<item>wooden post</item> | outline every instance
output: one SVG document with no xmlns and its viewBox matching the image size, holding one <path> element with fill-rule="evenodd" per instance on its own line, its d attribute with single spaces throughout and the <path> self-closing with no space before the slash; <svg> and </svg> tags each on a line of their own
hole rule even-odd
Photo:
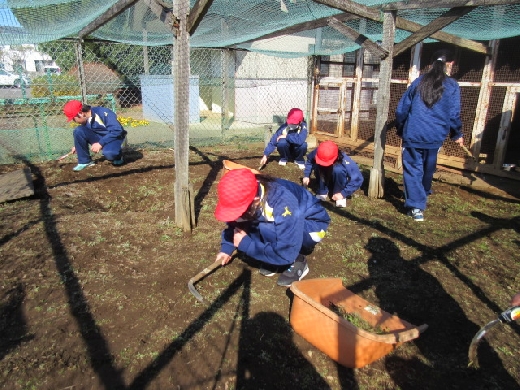
<svg viewBox="0 0 520 390">
<path fill-rule="evenodd" d="M 420 69 L 421 65 L 420 61 L 423 45 L 423 40 L 413 46 L 411 49 L 411 61 L 408 80 L 408 86 L 416 79 L 420 76 Z"/>
<path fill-rule="evenodd" d="M 348 91 L 347 85 L 347 81 L 342 80 L 339 91 L 339 100 L 338 119 L 336 133 L 337 137 L 341 138 L 344 134 L 345 115 L 346 105 L 346 95 Z"/>
<path fill-rule="evenodd" d="M 230 92 L 233 87 L 231 84 L 230 71 L 230 64 L 232 63 L 232 59 L 233 53 L 228 49 L 221 49 L 221 76 L 222 80 L 221 111 L 221 135 L 224 136 L 230 125 L 231 98 L 231 94 Z"/>
<path fill-rule="evenodd" d="M 315 66 L 313 74 L 314 75 L 313 86 L 312 108 L 311 111 L 311 123 L 310 134 L 313 134 L 317 132 L 317 122 L 318 110 L 319 96 L 320 80 L 319 76 L 320 72 L 320 65 L 319 58 L 318 56 Z"/>
<path fill-rule="evenodd" d="M 389 12 L 384 12 L 383 27 L 383 40 L 382 45 L 384 49 L 388 50 L 389 54 L 386 58 L 382 59 L 380 67 L 380 76 L 377 100 L 377 115 L 375 127 L 374 144 L 375 145 L 373 167 L 370 172 L 370 177 L 368 191 L 368 198 L 382 198 L 384 195 L 384 151 L 386 139 L 386 131 L 390 98 L 390 85 L 393 60 L 393 47 L 395 35 L 395 21 L 396 15 L 394 11 Z"/>
<path fill-rule="evenodd" d="M 362 47 L 356 52 L 356 57 L 355 80 L 353 102 L 351 110 L 351 120 L 350 137 L 352 141 L 357 141 L 358 136 L 359 124 L 359 117 L 361 102 L 362 78 L 363 67 L 364 61 L 364 48 Z"/>
<path fill-rule="evenodd" d="M 82 98 L 82 103 L 86 104 L 86 97 L 87 93 L 86 86 L 86 79 L 83 62 L 82 51 L 82 40 L 80 40 L 75 43 L 75 49 L 76 57 L 78 65 L 78 69 L 80 85 Z"/>
<path fill-rule="evenodd" d="M 478 164 L 480 154 L 482 137 L 484 132 L 489 105 L 490 97 L 492 88 L 491 84 L 494 79 L 494 70 L 497 58 L 499 44 L 499 40 L 491 40 L 489 44 L 491 48 L 491 55 L 485 59 L 484 69 L 482 74 L 480 91 L 476 111 L 469 148 L 476 159 Z"/>
<path fill-rule="evenodd" d="M 175 201 L 175 219 L 176 225 L 186 231 L 191 231 L 194 212 L 191 200 L 195 195 L 190 193 L 189 174 L 189 106 L 190 62 L 189 34 L 187 31 L 187 16 L 190 10 L 190 4 L 189 0 L 176 0 L 174 3 L 175 13 L 179 19 L 179 27 L 177 37 L 174 43 L 174 54 L 172 70 L 174 81 L 174 98 L 175 102 L 174 123 L 175 169 L 174 197 Z"/>
<path fill-rule="evenodd" d="M 517 94 L 519 90 L 513 87 L 508 87 L 504 99 L 501 120 L 498 131 L 493 163 L 495 169 L 500 169 L 504 161 L 507 149 L 507 145 L 510 134 L 511 122 L 514 115 L 514 111 L 516 103 Z"/>
<path fill-rule="evenodd" d="M 144 74 L 147 75 L 149 74 L 149 66 L 148 49 L 147 51 L 148 46 L 146 44 L 148 40 L 147 39 L 147 31 L 146 27 L 144 28 L 143 29 L 143 40 L 145 44 L 144 46 L 143 44 L 143 62 Z"/>
</svg>

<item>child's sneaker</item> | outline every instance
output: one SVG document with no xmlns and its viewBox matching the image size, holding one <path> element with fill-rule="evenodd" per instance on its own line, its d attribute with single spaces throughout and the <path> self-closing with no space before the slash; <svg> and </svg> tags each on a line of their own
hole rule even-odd
<svg viewBox="0 0 520 390">
<path fill-rule="evenodd" d="M 295 262 L 286 270 L 282 273 L 278 279 L 277 283 L 279 286 L 288 287 L 294 282 L 302 279 L 308 274 L 309 270 L 305 256 L 300 254 L 297 258 Z"/>
<path fill-rule="evenodd" d="M 283 160 L 279 160 L 278 164 L 282 166 L 286 166 L 287 162 L 288 161 L 281 159 Z"/>
<path fill-rule="evenodd" d="M 413 208 L 415 209 L 411 209 L 408 213 L 408 216 L 410 216 L 416 221 L 424 221 L 423 211 L 417 208 Z"/>
<path fill-rule="evenodd" d="M 77 172 L 96 164 L 92 161 L 91 162 L 83 164 L 77 164 L 72 170 Z"/>
<path fill-rule="evenodd" d="M 262 275 L 268 277 L 274 276 L 277 273 L 279 273 L 283 271 L 286 267 L 284 268 L 265 263 L 264 263 L 258 272 Z"/>
<path fill-rule="evenodd" d="M 304 170 L 305 168 L 305 163 L 303 162 L 295 162 L 296 166 L 297 165 L 300 170 Z"/>
<path fill-rule="evenodd" d="M 327 201 L 328 199 L 328 195 L 326 194 L 322 194 L 320 195 L 316 195 L 316 198 L 322 201 Z"/>
<path fill-rule="evenodd" d="M 119 166 L 123 165 L 124 161 L 123 156 L 121 156 L 121 158 L 117 160 L 113 160 L 112 163 L 115 166 Z"/>
</svg>

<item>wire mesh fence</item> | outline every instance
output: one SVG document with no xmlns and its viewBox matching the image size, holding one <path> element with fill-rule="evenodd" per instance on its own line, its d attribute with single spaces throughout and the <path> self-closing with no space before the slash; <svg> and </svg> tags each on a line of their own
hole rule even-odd
<svg viewBox="0 0 520 390">
<path fill-rule="evenodd" d="M 2 64 L 8 64 L 19 83 L 0 87 L 0 163 L 15 163 L 22 160 L 41 161 L 53 159 L 71 150 L 73 124 L 68 123 L 62 112 L 63 105 L 70 99 L 82 100 L 91 105 L 102 105 L 115 111 L 128 132 L 127 145 L 133 148 L 174 148 L 175 106 L 174 45 L 154 46 L 139 46 L 116 43 L 87 41 L 80 45 L 75 41 L 62 40 L 38 45 L 13 46 L 2 52 Z M 191 145 L 210 145 L 234 142 L 263 142 L 271 131 L 284 122 L 287 113 L 291 107 L 303 108 L 307 122 L 316 122 L 315 129 L 322 133 L 353 139 L 359 144 L 370 145 L 374 138 L 379 77 L 379 59 L 366 51 L 358 58 L 359 51 L 332 56 L 288 58 L 275 57 L 246 51 L 191 48 L 190 53 L 189 85 L 182 94 L 189 97 L 187 133 Z M 512 97 L 520 84 L 520 58 L 514 49 L 519 42 L 519 37 L 500 40 L 490 92 L 479 140 L 479 154 L 482 163 L 491 164 L 495 161 L 495 150 L 505 136 L 511 137 L 505 153 L 505 159 L 515 164 L 518 159 L 518 115 L 512 119 L 510 134 L 503 134 L 501 123 L 505 102 Z M 457 63 L 452 73 L 462 87 L 462 118 L 465 143 L 469 148 L 475 141 L 475 123 L 479 122 L 486 55 L 455 47 Z M 397 103 L 411 79 L 411 54 L 408 50 L 394 58 L 387 134 L 386 139 L 387 151 L 400 150 L 400 141 L 393 126 L 393 117 Z M 431 54 L 444 43 L 423 44 L 419 72 L 426 72 Z M 464 159 L 464 151 L 448 139 L 441 150 L 441 156 Z M 361 63 L 361 74 L 355 73 Z M 390 152 L 386 158 L 395 161 Z"/>
<path fill-rule="evenodd" d="M 172 65 L 174 58 L 172 45 L 149 47 L 113 43 L 85 42 L 77 53 L 78 45 L 72 40 L 33 45 L 33 49 L 53 60 L 39 61 L 32 71 L 28 70 L 30 59 L 10 63 L 28 80 L 18 88 L 7 86 L 0 89 L 0 163 L 14 163 L 22 160 L 41 161 L 54 159 L 72 148 L 73 123 L 68 123 L 62 112 L 63 105 L 70 99 L 84 100 L 89 105 L 102 105 L 116 112 L 120 121 L 128 132 L 127 141 L 130 148 L 174 148 L 175 104 L 174 94 L 176 90 Z M 289 59 L 244 52 L 214 49 L 191 49 L 189 90 L 177 92 L 189 97 L 189 120 L 187 132 L 191 144 L 200 145 L 234 142 L 258 142 L 264 140 L 266 131 L 283 123 L 290 108 L 299 107 L 306 111 L 309 104 L 308 85 L 309 62 L 307 58 Z M 59 68 L 58 73 L 43 69 L 51 62 Z M 19 53 L 14 46 L 10 51 Z"/>
</svg>

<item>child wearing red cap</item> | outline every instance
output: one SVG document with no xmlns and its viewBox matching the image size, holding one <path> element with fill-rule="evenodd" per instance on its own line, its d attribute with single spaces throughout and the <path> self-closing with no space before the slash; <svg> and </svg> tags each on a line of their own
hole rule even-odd
<svg viewBox="0 0 520 390">
<path fill-rule="evenodd" d="M 313 170 L 318 182 L 317 196 L 316 197 L 321 200 L 328 200 L 329 193 L 332 194 L 331 198 L 335 201 L 337 207 L 346 207 L 346 199 L 362 186 L 364 179 L 358 166 L 345 152 L 339 150 L 337 145 L 332 141 L 324 141 L 316 149 L 309 154 L 305 165 L 303 183 L 305 186 L 309 186 L 310 176 Z"/>
<path fill-rule="evenodd" d="M 289 160 L 294 160 L 300 169 L 304 169 L 305 165 L 305 161 L 304 157 L 307 152 L 307 144 L 306 140 L 308 132 L 307 125 L 304 120 L 303 111 L 297 108 L 293 108 L 288 112 L 286 123 L 280 126 L 276 132 L 274 133 L 264 151 L 264 154 L 260 162 L 261 166 L 265 165 L 269 156 L 276 148 L 280 155 L 279 164 L 285 166 Z"/>
<path fill-rule="evenodd" d="M 228 224 L 221 236 L 221 248 L 216 258 L 224 265 L 230 261 L 232 253 L 236 249 L 265 264 L 259 271 L 263 276 L 271 276 L 283 270 L 276 283 L 281 286 L 290 286 L 292 282 L 301 280 L 309 271 L 305 254 L 309 254 L 325 235 L 330 219 L 325 209 L 311 193 L 296 183 L 263 175 L 256 175 L 249 170 L 243 168 L 229 171 L 225 174 L 218 185 L 218 202 L 215 212 L 215 218 Z"/>
<path fill-rule="evenodd" d="M 70 152 L 78 154 L 78 164 L 72 169 L 75 171 L 80 171 L 95 164 L 90 157 L 89 144 L 93 153 L 97 153 L 103 150 L 103 156 L 117 166 L 123 164 L 122 147 L 127 131 L 125 131 L 114 112 L 104 107 L 93 107 L 83 104 L 77 100 L 70 100 L 64 106 L 63 111 L 69 122 L 73 121 L 79 125 L 73 131 L 74 146 Z"/>
</svg>

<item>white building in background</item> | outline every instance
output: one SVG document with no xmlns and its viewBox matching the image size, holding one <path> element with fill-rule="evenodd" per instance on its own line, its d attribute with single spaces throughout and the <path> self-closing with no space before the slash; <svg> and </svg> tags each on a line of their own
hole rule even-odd
<svg viewBox="0 0 520 390">
<path fill-rule="evenodd" d="M 15 72 L 20 68 L 26 73 L 30 74 L 33 73 L 43 73 L 43 68 L 46 66 L 56 66 L 56 64 L 52 57 L 46 54 L 37 51 L 35 45 L 31 44 L 24 44 L 22 45 L 12 46 L 8 45 L 0 46 L 0 62 L 5 70 Z"/>
</svg>

